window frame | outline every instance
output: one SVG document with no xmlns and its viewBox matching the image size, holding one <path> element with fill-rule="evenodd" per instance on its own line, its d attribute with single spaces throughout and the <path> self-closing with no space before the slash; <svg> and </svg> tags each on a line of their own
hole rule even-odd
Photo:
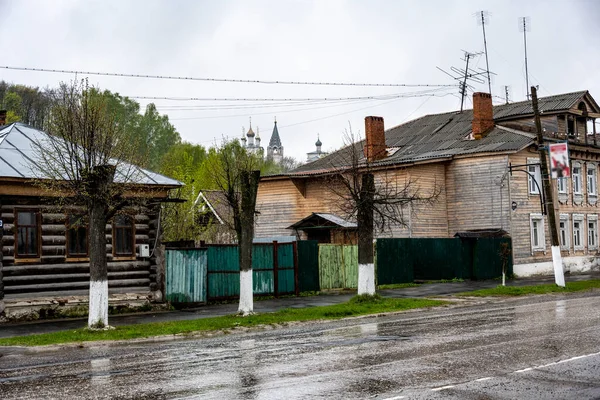
<svg viewBox="0 0 600 400">
<path fill-rule="evenodd" d="M 530 164 L 539 163 L 539 160 L 535 159 L 528 159 L 527 161 L 528 167 L 527 165 L 528 179 L 528 193 L 531 195 L 539 195 L 540 193 L 542 181 L 541 172 L 541 165 L 528 165 Z M 534 178 L 537 183 L 537 185 L 533 183 Z"/>
<path fill-rule="evenodd" d="M 68 214 L 66 221 L 66 250 L 67 258 L 89 258 L 89 224 L 87 223 L 80 226 L 76 228 L 72 228 L 71 223 L 71 218 L 85 218 L 85 216 L 81 214 Z M 72 253 L 70 247 L 72 231 L 83 228 L 86 229 L 85 230 L 85 253 Z"/>
<path fill-rule="evenodd" d="M 20 209 L 14 209 L 14 254 L 15 260 L 20 259 L 40 259 L 42 254 L 41 231 L 41 222 L 42 224 L 41 214 L 39 209 L 24 208 Z M 24 254 L 19 254 L 19 231 L 20 225 L 18 221 L 19 213 L 32 213 L 35 215 L 35 219 L 36 225 L 25 225 L 25 227 L 35 227 L 35 231 L 37 244 L 36 249 L 36 253 Z"/>
<path fill-rule="evenodd" d="M 559 238 L 560 246 L 561 250 L 570 250 L 570 239 L 569 218 L 569 214 L 560 214 L 559 223 Z M 564 224 L 564 228 L 561 228 L 561 224 Z M 564 235 L 564 240 L 562 239 Z"/>
<path fill-rule="evenodd" d="M 573 249 L 576 250 L 584 250 L 585 247 L 583 243 L 583 224 L 585 219 L 583 214 L 573 214 L 572 229 L 573 245 Z M 579 240 L 580 244 L 578 246 L 575 239 L 576 238 L 575 233 L 578 232 L 579 234 Z M 576 232 L 575 225 L 577 223 L 581 224 L 579 228 Z"/>
<path fill-rule="evenodd" d="M 567 177 L 561 177 L 556 179 L 557 185 L 557 192 L 560 194 L 567 194 L 568 192 L 568 182 Z"/>
<path fill-rule="evenodd" d="M 582 169 L 581 162 L 577 161 L 574 161 L 572 167 L 572 176 L 571 174 L 573 189 L 573 194 L 578 195 L 582 195 Z M 576 173 L 576 169 L 580 170 L 578 171 L 580 172 Z"/>
<path fill-rule="evenodd" d="M 586 230 L 587 242 L 588 250 L 598 250 L 598 214 L 588 214 L 587 217 Z M 593 223 L 594 227 L 594 233 L 592 237 L 590 235 L 590 223 Z M 592 245 L 590 242 L 590 238 L 593 238 L 594 242 Z"/>
<path fill-rule="evenodd" d="M 128 259 L 137 257 L 136 250 L 135 227 L 135 222 L 134 217 L 129 215 L 123 214 L 118 214 L 113 217 L 112 224 L 112 250 L 113 258 L 126 258 Z M 120 229 L 126 229 L 131 228 L 131 253 L 121 253 L 117 251 L 117 241 L 118 237 L 117 232 Z M 127 218 L 130 222 L 130 226 L 120 225 L 117 224 L 117 219 L 122 217 Z"/>
<path fill-rule="evenodd" d="M 531 248 L 532 252 L 541 251 L 546 251 L 545 231 L 545 227 L 543 215 L 539 213 L 531 213 L 530 216 L 530 238 Z M 538 242 L 536 246 L 535 242 L 535 237 L 534 232 L 537 232 L 537 236 Z M 537 229 L 534 229 L 534 222 L 536 223 Z"/>
</svg>

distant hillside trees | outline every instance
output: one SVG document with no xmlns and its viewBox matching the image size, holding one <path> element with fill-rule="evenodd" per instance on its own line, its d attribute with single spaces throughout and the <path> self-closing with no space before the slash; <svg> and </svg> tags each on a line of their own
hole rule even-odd
<svg viewBox="0 0 600 400">
<path fill-rule="evenodd" d="M 107 90 L 101 92 L 96 88 L 91 88 L 106 99 L 106 106 L 108 111 L 114 118 L 119 127 L 132 142 L 139 143 L 135 156 L 136 161 L 142 160 L 140 166 L 156 171 L 160 168 L 162 159 L 169 151 L 171 147 L 181 142 L 181 137 L 175 128 L 169 121 L 168 116 L 159 114 L 155 105 L 151 103 L 147 105 L 145 111 L 141 114 L 140 105 L 136 101 Z M 48 132 L 50 126 L 49 115 L 53 104 L 56 100 L 54 95 L 57 89 L 32 87 L 24 85 L 8 83 L 0 80 L 0 109 L 7 109 L 7 123 L 20 122 Z"/>
</svg>

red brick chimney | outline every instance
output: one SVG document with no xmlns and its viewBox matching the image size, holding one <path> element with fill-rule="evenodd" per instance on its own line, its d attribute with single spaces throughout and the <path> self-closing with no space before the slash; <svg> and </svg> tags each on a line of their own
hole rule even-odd
<svg viewBox="0 0 600 400">
<path fill-rule="evenodd" d="M 7 111 L 5 110 L 0 110 L 0 126 L 5 125 L 6 125 L 7 115 Z"/>
<path fill-rule="evenodd" d="M 385 158 L 387 154 L 386 149 L 384 126 L 384 120 L 382 117 L 372 116 L 366 116 L 365 121 L 366 144 L 363 149 L 367 162 L 373 162 Z"/>
<path fill-rule="evenodd" d="M 492 129 L 494 125 L 492 100 L 491 95 L 487 93 L 477 92 L 473 94 L 473 111 L 472 128 L 473 138 L 477 140 L 482 138 L 485 133 Z"/>
</svg>

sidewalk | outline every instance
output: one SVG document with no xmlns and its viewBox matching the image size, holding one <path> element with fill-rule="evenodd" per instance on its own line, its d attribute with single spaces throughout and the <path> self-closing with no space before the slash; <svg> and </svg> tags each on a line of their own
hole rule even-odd
<svg viewBox="0 0 600 400">
<path fill-rule="evenodd" d="M 193 309 L 184 310 L 109 316 L 109 325 L 116 326 L 156 322 L 178 321 L 221 316 L 233 314 L 237 312 L 238 303 L 209 305 Z M 489 280 L 487 281 L 473 281 L 423 284 L 417 287 L 377 291 L 381 296 L 389 298 L 443 296 L 450 295 L 462 292 L 495 287 L 501 283 L 497 280 Z M 272 299 L 254 302 L 254 310 L 259 313 L 272 312 L 288 308 L 300 308 L 331 305 L 346 302 L 356 294 L 352 292 L 347 293 L 333 293 L 307 297 L 291 297 L 279 299 Z M 63 320 L 48 320 L 19 323 L 9 323 L 0 325 L 0 338 L 33 334 L 47 333 L 81 328 L 86 326 L 87 318 Z M 533 279 L 520 279 L 507 282 L 507 286 L 521 286 L 554 283 L 554 277 L 540 277 Z M 572 275 L 566 277 L 567 282 L 594 279 L 600 279 L 599 273 L 580 275 Z"/>
</svg>

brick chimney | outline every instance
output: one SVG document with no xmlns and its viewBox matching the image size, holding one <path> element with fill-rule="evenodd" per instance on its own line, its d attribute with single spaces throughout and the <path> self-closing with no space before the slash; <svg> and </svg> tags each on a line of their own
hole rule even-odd
<svg viewBox="0 0 600 400">
<path fill-rule="evenodd" d="M 6 125 L 7 115 L 7 111 L 5 110 L 0 110 L 0 126 L 5 125 Z"/>
<path fill-rule="evenodd" d="M 386 149 L 384 126 L 384 120 L 382 117 L 372 116 L 366 116 L 365 121 L 366 144 L 363 149 L 367 162 L 373 162 L 385 158 L 387 154 Z"/>
<path fill-rule="evenodd" d="M 492 100 L 491 95 L 487 93 L 477 92 L 473 94 L 473 109 L 472 130 L 473 138 L 477 140 L 482 138 L 485 133 L 492 129 L 494 125 Z"/>
</svg>

